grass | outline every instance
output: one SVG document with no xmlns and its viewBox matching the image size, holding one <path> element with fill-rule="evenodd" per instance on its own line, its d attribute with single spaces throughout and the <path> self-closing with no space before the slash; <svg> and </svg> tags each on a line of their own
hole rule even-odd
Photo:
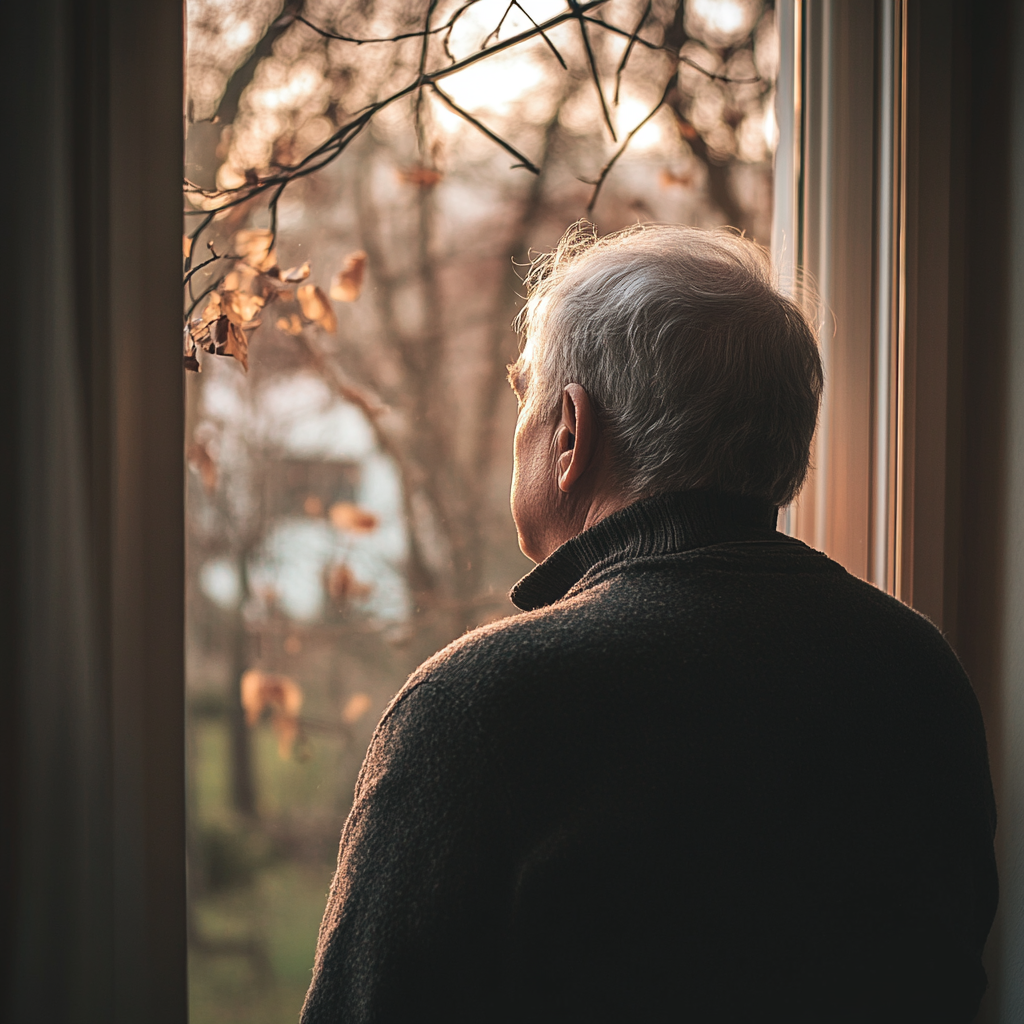
<svg viewBox="0 0 1024 1024">
<path fill-rule="evenodd" d="M 196 924 L 205 942 L 191 951 L 189 965 L 191 1024 L 228 1024 L 282 1024 L 296 1021 L 310 980 L 318 926 L 323 913 L 330 872 L 285 862 L 259 871 L 252 885 L 201 899 L 195 907 Z M 251 942 L 251 950 L 241 952 L 237 947 Z"/>
<path fill-rule="evenodd" d="M 190 722 L 191 849 L 206 882 L 195 891 L 191 904 L 192 938 L 189 958 L 190 1024 L 289 1024 L 297 1020 L 311 975 L 317 935 L 333 870 L 336 845 L 303 838 L 298 827 L 313 818 L 340 832 L 346 786 L 351 793 L 351 781 L 330 741 L 313 744 L 304 762 L 280 760 L 274 737 L 265 729 L 255 730 L 252 749 L 261 814 L 257 823 L 241 820 L 229 807 L 227 730 L 225 718 L 193 717 Z"/>
</svg>

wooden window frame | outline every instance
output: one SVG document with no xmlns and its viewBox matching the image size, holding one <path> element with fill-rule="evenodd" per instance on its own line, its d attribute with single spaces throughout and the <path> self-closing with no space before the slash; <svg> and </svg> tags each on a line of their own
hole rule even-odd
<svg viewBox="0 0 1024 1024">
<path fill-rule="evenodd" d="M 820 311 L 820 341 L 826 372 L 826 389 L 807 485 L 785 516 L 784 529 L 835 557 L 851 571 L 918 609 L 947 631 L 955 630 L 958 477 L 955 398 L 952 394 L 962 302 L 956 262 L 958 230 L 957 159 L 952 147 L 954 3 L 943 0 L 779 0 L 781 54 L 778 119 L 780 128 L 773 247 L 789 288 Z"/>
</svg>

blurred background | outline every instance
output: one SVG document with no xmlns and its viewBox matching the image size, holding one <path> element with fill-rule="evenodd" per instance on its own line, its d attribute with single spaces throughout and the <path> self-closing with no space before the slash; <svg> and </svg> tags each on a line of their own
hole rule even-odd
<svg viewBox="0 0 1024 1024">
<path fill-rule="evenodd" d="M 465 630 L 514 612 L 506 591 L 531 565 L 519 552 L 507 501 L 516 403 L 503 378 L 519 347 L 513 326 L 531 253 L 551 248 L 569 225 L 586 216 L 601 234 L 641 221 L 733 226 L 767 246 L 770 239 L 778 41 L 772 4 L 751 0 L 609 0 L 568 18 L 562 0 L 446 2 L 307 0 L 300 10 L 269 0 L 188 0 L 185 253 L 188 290 L 187 381 L 187 684 L 188 856 L 191 1021 L 260 1023 L 296 1020 L 310 976 L 318 926 L 361 759 L 380 714 L 414 666 Z M 462 69 L 376 108 L 428 72 L 458 63 Z"/>
</svg>

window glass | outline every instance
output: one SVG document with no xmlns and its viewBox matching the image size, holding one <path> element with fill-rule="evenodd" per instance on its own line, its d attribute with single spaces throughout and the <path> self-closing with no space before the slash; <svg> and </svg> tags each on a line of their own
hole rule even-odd
<svg viewBox="0 0 1024 1024">
<path fill-rule="evenodd" d="M 585 216 L 603 233 L 640 221 L 732 226 L 769 244 L 777 41 L 772 5 L 749 0 L 584 3 L 582 20 L 557 0 L 439 2 L 429 15 L 427 3 L 315 0 L 296 19 L 271 0 L 188 0 L 186 216 L 185 220 L 188 507 L 187 654 L 190 988 L 192 1023 L 294 1020 L 308 986 L 317 930 L 359 765 L 379 716 L 412 667 L 467 629 L 513 613 L 506 591 L 531 565 L 519 552 L 507 503 L 516 402 L 503 377 L 519 346 L 512 328 L 531 251 L 550 248 L 570 224 Z"/>
</svg>

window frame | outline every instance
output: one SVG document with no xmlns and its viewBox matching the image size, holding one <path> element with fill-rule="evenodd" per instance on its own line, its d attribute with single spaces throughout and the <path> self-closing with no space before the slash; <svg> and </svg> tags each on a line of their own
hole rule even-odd
<svg viewBox="0 0 1024 1024">
<path fill-rule="evenodd" d="M 783 519 L 783 529 L 833 556 L 851 571 L 918 609 L 948 632 L 955 627 L 958 470 L 950 385 L 956 381 L 956 337 L 963 298 L 957 277 L 955 240 L 961 215 L 951 131 L 954 109 L 952 37 L 955 5 L 944 0 L 928 7 L 905 0 L 877 0 L 873 2 L 780 0 L 779 134 L 773 246 L 785 285 L 811 308 L 817 305 L 826 387 L 807 485 Z"/>
</svg>

